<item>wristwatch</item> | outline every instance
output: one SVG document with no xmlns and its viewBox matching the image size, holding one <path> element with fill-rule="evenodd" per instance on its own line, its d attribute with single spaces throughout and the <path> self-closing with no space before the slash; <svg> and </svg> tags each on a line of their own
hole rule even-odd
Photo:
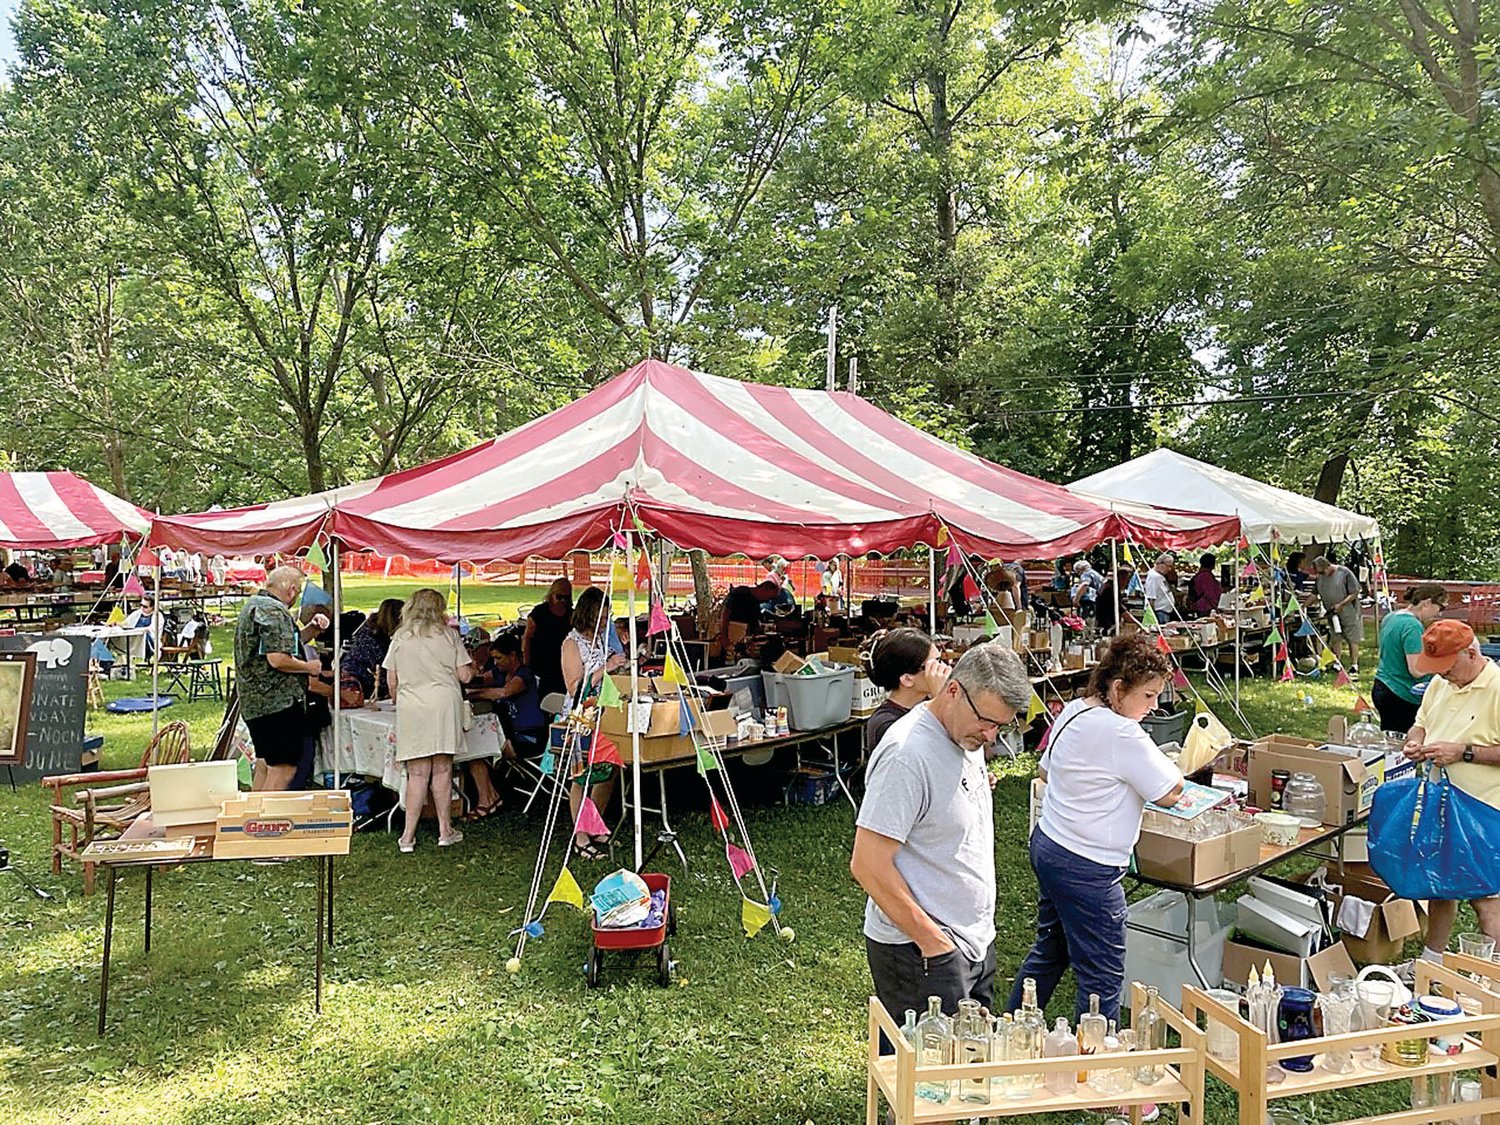
<svg viewBox="0 0 1500 1125">
<path fill-rule="evenodd" d="M 1471 744 L 1466 744 L 1463 749 L 1462 756 L 1462 760 L 1467 763 L 1473 763 L 1475 759 L 1475 753 L 1474 748 Z"/>
</svg>

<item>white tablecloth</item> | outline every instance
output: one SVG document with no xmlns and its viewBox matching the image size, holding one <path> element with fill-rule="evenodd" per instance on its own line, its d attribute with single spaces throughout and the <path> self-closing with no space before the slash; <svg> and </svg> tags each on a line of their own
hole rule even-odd
<svg viewBox="0 0 1500 1125">
<path fill-rule="evenodd" d="M 342 774 L 354 773 L 377 778 L 389 789 L 400 793 L 403 781 L 402 764 L 396 759 L 395 710 L 360 708 L 342 711 L 340 716 L 337 761 L 338 771 Z M 498 717 L 493 713 L 476 715 L 474 727 L 465 733 L 464 745 L 454 759 L 456 764 L 481 759 L 497 759 L 501 757 L 504 740 Z M 331 730 L 325 730 L 316 752 L 314 770 L 315 775 L 334 772 L 335 761 L 330 742 Z"/>
</svg>

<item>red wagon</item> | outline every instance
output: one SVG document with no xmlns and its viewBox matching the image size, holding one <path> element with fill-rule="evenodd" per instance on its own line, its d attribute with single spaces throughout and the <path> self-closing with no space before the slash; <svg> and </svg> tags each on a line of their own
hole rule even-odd
<svg viewBox="0 0 1500 1125">
<path fill-rule="evenodd" d="M 584 970 L 589 987 L 598 987 L 601 983 L 605 951 L 629 951 L 656 950 L 658 981 L 662 987 L 670 986 L 676 967 L 671 959 L 668 938 L 676 932 L 675 909 L 671 901 L 670 877 L 664 874 L 642 873 L 641 877 L 651 892 L 662 891 L 665 895 L 662 925 L 648 928 L 600 928 L 591 913 L 592 948 Z"/>
</svg>

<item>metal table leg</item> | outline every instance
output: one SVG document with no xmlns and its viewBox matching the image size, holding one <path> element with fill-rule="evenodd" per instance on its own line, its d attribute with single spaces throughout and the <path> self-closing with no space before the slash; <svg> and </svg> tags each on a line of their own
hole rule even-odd
<svg viewBox="0 0 1500 1125">
<path fill-rule="evenodd" d="M 657 770 L 659 786 L 660 810 L 662 827 L 658 837 L 658 845 L 669 844 L 676 851 L 685 877 L 688 873 L 688 861 L 675 832 L 670 825 L 666 795 L 666 770 Z"/>
<path fill-rule="evenodd" d="M 321 1013 L 321 994 L 324 942 L 325 889 L 323 865 L 320 860 L 317 881 L 317 912 L 315 918 L 316 941 L 315 974 L 315 1012 Z"/>
<path fill-rule="evenodd" d="M 1198 900 L 1196 896 L 1190 894 L 1185 896 L 1187 909 L 1186 952 L 1188 963 L 1202 988 L 1206 990 L 1217 985 L 1211 985 L 1198 962 L 1195 947 L 1196 915 Z"/>
<path fill-rule="evenodd" d="M 151 935 L 153 892 L 153 877 L 154 867 L 149 864 L 146 869 L 144 922 L 144 951 L 149 954 L 151 947 Z"/>
<path fill-rule="evenodd" d="M 115 864 L 108 867 L 107 900 L 102 962 L 100 997 L 97 1027 L 97 1034 L 101 1037 L 105 1034 L 107 1006 L 109 970 L 118 868 Z"/>
<path fill-rule="evenodd" d="M 830 737 L 832 761 L 836 782 L 857 814 L 859 807 L 850 789 L 843 778 L 839 750 L 839 733 L 835 732 Z"/>
<path fill-rule="evenodd" d="M 326 919 L 327 929 L 326 942 L 331 948 L 334 944 L 334 857 L 330 854 L 326 857 L 327 869 L 327 915 Z"/>
</svg>

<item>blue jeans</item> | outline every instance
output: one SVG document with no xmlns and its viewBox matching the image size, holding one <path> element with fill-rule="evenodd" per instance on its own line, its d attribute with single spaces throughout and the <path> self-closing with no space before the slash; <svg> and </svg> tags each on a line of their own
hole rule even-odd
<svg viewBox="0 0 1500 1125">
<path fill-rule="evenodd" d="M 1078 990 L 1075 1005 L 1075 1016 L 1088 1012 L 1090 993 L 1099 995 L 1101 1013 L 1108 1019 L 1117 1019 L 1124 985 L 1127 906 L 1122 882 L 1126 868 L 1100 865 L 1059 846 L 1037 827 L 1030 840 L 1030 860 L 1039 885 L 1037 936 L 1018 973 L 1008 1004 L 1009 1011 L 1020 1007 L 1022 981 L 1029 976 L 1037 982 L 1038 1002 L 1044 1009 L 1068 967 L 1073 969 Z"/>
</svg>

